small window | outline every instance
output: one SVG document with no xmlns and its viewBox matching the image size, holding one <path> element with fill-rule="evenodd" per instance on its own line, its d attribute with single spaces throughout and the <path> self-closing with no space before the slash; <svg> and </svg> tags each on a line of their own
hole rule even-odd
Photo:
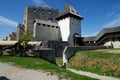
<svg viewBox="0 0 120 80">
<path fill-rule="evenodd" d="M 50 27 L 50 25 L 47 26 Z"/>
<path fill-rule="evenodd" d="M 75 13 L 74 10 L 70 10 L 74 13 Z"/>
<path fill-rule="evenodd" d="M 59 28 L 57 25 L 56 28 Z"/>
<path fill-rule="evenodd" d="M 77 11 L 76 14 L 79 14 Z"/>
<path fill-rule="evenodd" d="M 52 19 L 48 19 L 48 22 L 53 22 Z"/>
<path fill-rule="evenodd" d="M 40 25 L 40 23 L 37 24 Z"/>
<path fill-rule="evenodd" d="M 26 20 L 24 18 L 24 22 L 26 25 Z"/>
<path fill-rule="evenodd" d="M 33 12 L 36 13 L 36 9 L 33 9 Z"/>
<path fill-rule="evenodd" d="M 54 28 L 54 26 L 51 27 Z"/>
<path fill-rule="evenodd" d="M 45 24 L 42 25 L 45 27 Z"/>
<path fill-rule="evenodd" d="M 49 14 L 50 16 L 51 12 L 49 9 Z"/>
</svg>

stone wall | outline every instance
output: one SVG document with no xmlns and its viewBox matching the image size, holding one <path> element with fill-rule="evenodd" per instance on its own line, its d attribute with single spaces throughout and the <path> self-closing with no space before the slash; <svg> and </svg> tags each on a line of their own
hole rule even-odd
<svg viewBox="0 0 120 80">
<path fill-rule="evenodd" d="M 20 36 L 24 34 L 25 30 L 25 28 L 24 24 L 18 24 L 17 31 L 17 40 L 19 40 Z"/>
<path fill-rule="evenodd" d="M 59 12 L 57 11 L 59 10 L 51 8 L 47 8 L 43 7 L 45 8 L 41 7 L 32 7 L 28 6 L 25 11 L 24 14 L 24 20 L 25 28 L 29 31 L 32 36 L 33 32 L 33 24 L 35 19 L 39 19 L 47 21 L 56 22 L 57 22 L 55 18 L 57 17 Z"/>
<path fill-rule="evenodd" d="M 62 56 L 62 53 L 66 45 L 67 46 L 68 46 L 68 42 L 64 41 L 48 41 L 48 43 L 47 44 L 49 48 L 52 48 L 55 53 L 56 56 Z"/>
<path fill-rule="evenodd" d="M 32 52 L 25 51 L 27 52 L 23 55 L 26 57 L 33 57 L 42 58 L 52 63 L 56 64 L 56 57 L 54 51 L 51 49 L 49 49 L 45 48 L 47 49 L 37 50 L 32 50 Z M 2 51 L 2 55 L 7 56 L 17 56 L 16 53 L 16 51 L 12 49 L 7 49 Z M 0 52 L 0 54 L 1 54 L 1 53 Z"/>
<path fill-rule="evenodd" d="M 42 58 L 43 58 L 50 62 L 55 63 L 56 63 L 56 57 L 54 51 L 51 49 L 47 49 L 38 51 L 39 53 L 39 57 Z"/>
<path fill-rule="evenodd" d="M 63 65 L 67 65 L 69 59 L 73 56 L 75 56 L 73 55 L 77 52 L 76 51 L 89 50 L 102 49 L 106 49 L 108 47 L 102 46 L 84 46 L 76 47 L 72 47 L 66 46 L 63 52 Z"/>
<path fill-rule="evenodd" d="M 44 49 L 36 50 L 30 50 L 33 52 L 29 52 L 27 51 L 25 55 L 25 56 L 29 56 L 30 57 L 31 56 L 39 58 L 42 58 L 48 61 L 56 64 L 56 58 L 55 54 L 53 50 L 49 48 L 42 48 Z"/>
<path fill-rule="evenodd" d="M 15 56 L 15 50 L 9 49 L 5 50 L 2 51 L 3 54 L 1 55 L 8 56 Z"/>
<path fill-rule="evenodd" d="M 17 33 L 15 32 L 13 32 L 9 34 L 6 38 L 6 39 L 3 40 L 11 41 L 15 41 L 17 38 Z"/>
<path fill-rule="evenodd" d="M 39 20 L 39 23 L 35 23 L 34 25 L 33 34 L 33 39 L 36 41 L 44 41 L 55 40 L 60 41 L 61 37 L 60 33 L 60 29 L 57 23 L 53 23 L 41 20 Z"/>
</svg>

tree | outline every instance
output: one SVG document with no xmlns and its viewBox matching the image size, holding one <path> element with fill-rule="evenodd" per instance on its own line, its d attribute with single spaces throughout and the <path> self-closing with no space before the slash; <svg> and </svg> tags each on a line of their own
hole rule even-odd
<svg viewBox="0 0 120 80">
<path fill-rule="evenodd" d="M 22 36 L 20 36 L 20 43 L 23 47 L 24 48 L 23 53 L 23 57 L 24 55 L 25 50 L 28 45 L 28 43 L 31 39 L 32 37 L 28 31 L 26 30 Z"/>
</svg>

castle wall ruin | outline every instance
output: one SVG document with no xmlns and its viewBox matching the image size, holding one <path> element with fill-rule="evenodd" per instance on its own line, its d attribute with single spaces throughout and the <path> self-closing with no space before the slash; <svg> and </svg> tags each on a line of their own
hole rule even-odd
<svg viewBox="0 0 120 80">
<path fill-rule="evenodd" d="M 25 29 L 29 31 L 31 35 L 33 35 L 33 31 L 34 21 L 36 19 L 44 20 L 45 21 L 56 22 L 57 23 L 56 19 L 55 19 L 57 15 L 58 17 L 58 13 L 59 13 L 57 9 L 48 8 L 38 7 L 32 7 L 28 6 L 25 11 L 24 14 L 24 19 Z"/>
</svg>

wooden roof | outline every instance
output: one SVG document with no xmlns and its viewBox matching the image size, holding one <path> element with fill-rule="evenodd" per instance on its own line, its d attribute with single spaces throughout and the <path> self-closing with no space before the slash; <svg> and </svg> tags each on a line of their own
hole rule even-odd
<svg viewBox="0 0 120 80">
<path fill-rule="evenodd" d="M 70 4 L 66 4 L 65 6 L 59 15 L 56 19 L 58 19 L 58 20 L 66 17 L 71 16 L 75 17 L 79 19 L 83 19 L 82 15 L 81 17 L 80 15 Z"/>
<path fill-rule="evenodd" d="M 111 33 L 113 33 L 120 32 L 120 26 L 116 26 L 118 27 L 106 28 L 105 28 L 96 35 L 97 36 L 84 37 L 83 41 L 94 41 L 95 40 L 96 41 L 100 39 L 100 38 L 106 34 Z"/>
<path fill-rule="evenodd" d="M 120 32 L 120 26 L 116 27 L 108 28 L 105 28 L 100 32 L 96 35 L 96 40 L 97 40 L 103 36 L 104 35 L 108 33 L 111 33 Z"/>
</svg>

